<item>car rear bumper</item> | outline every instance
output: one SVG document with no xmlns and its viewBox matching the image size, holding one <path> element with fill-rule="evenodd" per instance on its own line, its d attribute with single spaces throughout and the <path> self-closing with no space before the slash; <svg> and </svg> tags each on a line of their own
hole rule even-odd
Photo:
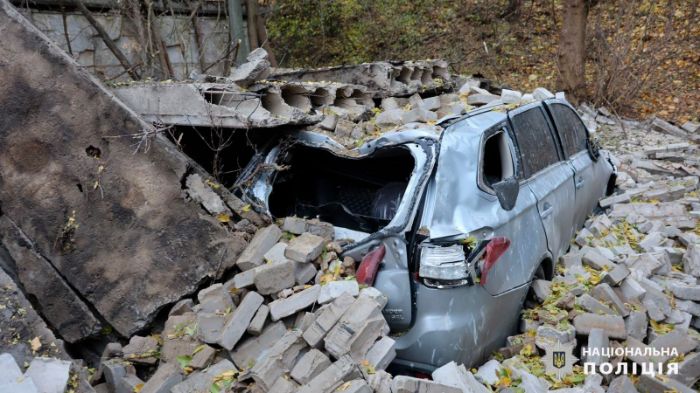
<svg viewBox="0 0 700 393">
<path fill-rule="evenodd" d="M 397 356 L 394 362 L 397 366 L 423 372 L 431 372 L 435 368 L 451 361 L 462 363 L 469 367 L 506 343 L 505 339 L 516 331 L 522 305 L 529 287 L 529 282 L 518 287 L 496 296 L 492 296 L 482 287 L 478 285 L 454 288 L 436 289 L 419 284 L 416 289 L 416 300 L 415 323 L 406 333 L 395 337 Z"/>
</svg>

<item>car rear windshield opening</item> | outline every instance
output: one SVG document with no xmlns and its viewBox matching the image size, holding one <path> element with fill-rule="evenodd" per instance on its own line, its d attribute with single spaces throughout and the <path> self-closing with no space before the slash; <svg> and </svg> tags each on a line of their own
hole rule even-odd
<svg viewBox="0 0 700 393">
<path fill-rule="evenodd" d="M 293 215 L 310 218 L 315 217 L 337 226 L 369 233 L 374 232 L 387 224 L 394 216 L 405 191 L 414 166 L 414 159 L 406 147 L 389 147 L 378 150 L 370 156 L 359 158 L 351 158 L 339 157 L 328 151 L 298 144 L 292 146 L 280 156 L 277 164 L 286 168 L 279 171 L 274 181 L 269 203 L 270 212 L 276 217 L 283 217 Z"/>
</svg>

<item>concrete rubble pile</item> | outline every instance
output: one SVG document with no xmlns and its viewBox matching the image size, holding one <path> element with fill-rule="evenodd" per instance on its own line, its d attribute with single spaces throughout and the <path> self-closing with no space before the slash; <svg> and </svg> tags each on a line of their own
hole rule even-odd
<svg viewBox="0 0 700 393">
<path fill-rule="evenodd" d="M 199 291 L 194 299 L 183 299 L 170 309 L 162 333 L 145 336 L 133 335 L 127 344 L 111 343 L 106 348 L 99 368 L 92 379 L 96 391 L 122 393 L 137 391 L 144 393 L 166 392 L 181 393 L 220 391 L 281 392 L 411 392 L 429 388 L 433 391 L 456 392 L 461 390 L 435 382 L 406 377 L 393 378 L 384 370 L 395 357 L 394 343 L 382 313 L 387 299 L 376 289 L 359 285 L 354 276 L 356 262 L 348 257 L 338 258 L 342 240 L 333 241 L 333 227 L 326 223 L 294 217 L 288 217 L 277 224 L 272 224 L 257 231 L 236 263 L 240 271 L 227 281 L 213 284 Z M 466 371 L 451 364 L 457 375 Z"/>
</svg>

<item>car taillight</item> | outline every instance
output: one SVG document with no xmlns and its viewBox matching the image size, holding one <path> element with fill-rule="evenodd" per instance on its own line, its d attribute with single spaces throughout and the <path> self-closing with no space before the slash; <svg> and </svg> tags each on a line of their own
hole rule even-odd
<svg viewBox="0 0 700 393">
<path fill-rule="evenodd" d="M 435 287 L 443 287 L 463 285 L 469 283 L 469 277 L 467 269 L 467 263 L 463 248 L 461 244 L 446 245 L 428 244 L 421 245 L 420 255 L 419 277 L 421 277 L 427 285 Z"/>
<path fill-rule="evenodd" d="M 489 272 L 499 259 L 510 246 L 510 240 L 505 237 L 495 237 L 490 240 L 486 247 L 485 253 L 483 258 L 483 262 L 480 268 L 481 272 L 480 283 L 482 286 L 486 284 L 488 275 Z"/>
<path fill-rule="evenodd" d="M 359 284 L 372 285 L 374 282 L 380 264 L 383 260 L 386 250 L 383 244 L 378 247 L 364 256 L 356 272 L 356 279 Z"/>
</svg>

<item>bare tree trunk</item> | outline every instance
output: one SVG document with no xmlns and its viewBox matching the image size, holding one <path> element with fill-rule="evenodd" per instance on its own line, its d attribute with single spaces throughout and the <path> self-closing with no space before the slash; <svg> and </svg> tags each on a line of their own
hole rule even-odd
<svg viewBox="0 0 700 393">
<path fill-rule="evenodd" d="M 257 15 L 258 13 L 257 0 L 246 0 L 246 20 L 249 42 L 249 47 L 251 51 L 259 47 L 257 32 Z"/>
<path fill-rule="evenodd" d="M 573 98 L 572 101 L 577 102 L 585 96 L 585 70 L 586 48 L 585 40 L 586 32 L 586 25 L 589 5 L 586 0 L 565 0 L 562 27 L 560 34 L 558 53 L 559 85 L 561 89 L 565 91 Z"/>
</svg>

